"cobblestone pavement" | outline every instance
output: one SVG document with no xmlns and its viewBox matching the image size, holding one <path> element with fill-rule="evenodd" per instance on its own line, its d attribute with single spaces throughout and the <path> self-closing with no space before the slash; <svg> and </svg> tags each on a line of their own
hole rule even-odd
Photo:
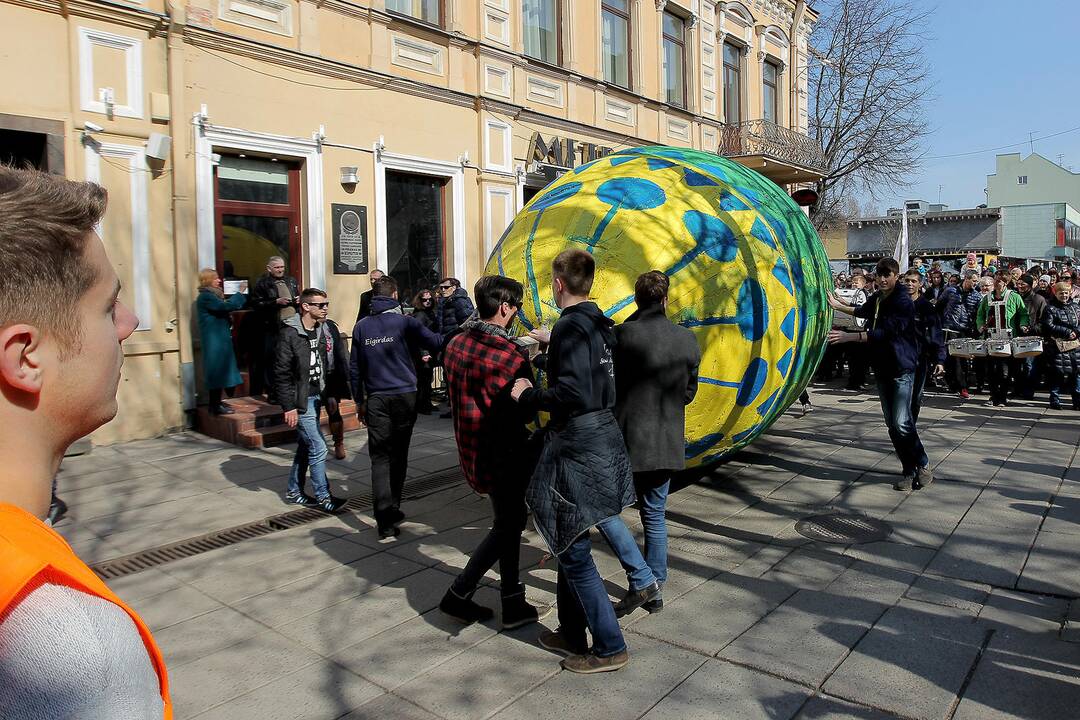
<svg viewBox="0 0 1080 720">
<path fill-rule="evenodd" d="M 715 471 L 673 493 L 669 505 L 671 570 L 662 614 L 635 613 L 622 620 L 633 660 L 621 672 L 583 677 L 559 670 L 558 657 L 537 646 L 537 626 L 499 633 L 499 621 L 462 627 L 436 610 L 439 598 L 488 528 L 488 503 L 451 475 L 458 462 L 449 420 L 421 417 L 412 448 L 403 533 L 396 541 L 379 543 L 369 510 L 327 517 L 117 578 L 109 583 L 149 622 L 168 661 L 178 719 L 243 718 L 760 718 L 1076 718 L 1080 700 L 1080 461 L 1080 415 L 1026 402 L 999 410 L 943 397 L 929 398 L 921 423 L 938 482 L 910 495 L 891 489 L 897 471 L 876 398 L 820 386 L 814 392 L 815 412 L 801 417 L 797 406 L 758 441 Z M 98 562 L 288 512 L 281 500 L 292 448 L 248 452 L 188 433 L 107 448 L 65 461 L 59 485 L 71 511 L 58 528 L 88 562 Z M 835 511 L 885 519 L 892 531 L 885 541 L 849 545 L 812 542 L 794 531 L 801 518 Z M 348 436 L 349 459 L 329 463 L 334 493 L 363 499 L 370 491 L 366 436 L 361 430 Z M 531 530 L 524 539 L 522 566 L 532 600 L 553 601 L 555 565 Z M 598 565 L 616 598 L 626 579 L 603 542 L 596 543 Z M 490 573 L 477 601 L 498 607 L 496 576 Z M 635 512 L 624 515 L 639 534 Z"/>
</svg>

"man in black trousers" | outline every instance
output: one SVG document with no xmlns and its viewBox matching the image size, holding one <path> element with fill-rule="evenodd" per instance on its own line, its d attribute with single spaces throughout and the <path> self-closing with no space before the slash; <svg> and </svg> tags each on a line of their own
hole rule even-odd
<svg viewBox="0 0 1080 720">
<path fill-rule="evenodd" d="M 381 540 L 399 535 L 397 525 L 405 518 L 399 507 L 407 469 L 408 452 L 416 416 L 417 381 L 412 355 L 419 346 L 433 352 L 441 346 L 442 336 L 427 329 L 412 315 L 404 315 L 397 299 L 397 282 L 387 275 L 375 282 L 370 315 L 357 322 L 353 331 L 350 366 L 350 378 L 358 412 L 365 420 L 368 430 L 368 448 L 372 469 L 371 479 L 375 504 L 374 512 Z"/>
</svg>

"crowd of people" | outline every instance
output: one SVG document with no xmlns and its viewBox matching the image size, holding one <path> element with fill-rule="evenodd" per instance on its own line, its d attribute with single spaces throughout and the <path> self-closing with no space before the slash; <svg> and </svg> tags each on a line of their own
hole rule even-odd
<svg viewBox="0 0 1080 720">
<path fill-rule="evenodd" d="M 539 621 L 552 609 L 528 603 L 519 575 L 520 543 L 530 509 L 540 534 L 558 560 L 558 630 L 542 632 L 539 643 L 566 656 L 563 667 L 584 673 L 618 670 L 630 659 L 616 618 L 639 609 L 661 612 L 667 569 L 666 502 L 671 473 L 684 468 L 684 407 L 695 397 L 700 350 L 692 333 L 666 318 L 668 276 L 654 270 L 638 277 L 635 288 L 637 311 L 618 328 L 588 297 L 595 272 L 593 256 L 581 250 L 566 250 L 552 262 L 552 294 L 562 314 L 553 328 L 516 338 L 510 331 L 525 294 L 519 281 L 501 276 L 484 276 L 474 285 L 473 301 L 455 278 L 445 278 L 433 289 L 415 293 L 410 306 L 400 301 L 397 280 L 375 269 L 371 274 L 371 290 L 363 293 L 347 352 L 340 329 L 328 318 L 330 299 L 321 288 L 297 290 L 280 257 L 271 257 L 247 304 L 262 315 L 267 337 L 263 345 L 276 361 L 262 375 L 270 399 L 282 407 L 287 425 L 297 428 L 298 444 L 284 496 L 286 502 L 339 513 L 345 502 L 332 494 L 326 476 L 327 447 L 318 421 L 326 408 L 337 453 L 341 449 L 339 401 L 351 396 L 367 427 L 376 526 L 380 542 L 398 537 L 405 514 L 401 506 L 412 432 L 418 413 L 430 412 L 434 367 L 442 366 L 462 469 L 469 484 L 492 502 L 492 528 L 440 601 L 440 610 L 466 623 L 489 620 L 495 612 L 471 600 L 483 575 L 497 563 L 501 580 L 501 622 L 507 629 Z M 204 350 L 228 356 L 204 361 L 212 413 L 228 413 L 220 392 L 240 380 L 226 341 L 228 315 L 245 302 L 224 298 L 216 272 L 205 270 L 198 303 Z M 613 604 L 592 559 L 589 530 L 596 526 L 626 570 L 627 591 Z M 619 513 L 636 502 L 646 534 L 640 549 Z M 551 418 L 541 431 L 528 430 L 541 411 Z M 535 383 L 534 370 L 546 372 L 546 387 Z"/>
<path fill-rule="evenodd" d="M 921 389 L 954 393 L 966 401 L 974 394 L 988 394 L 987 406 L 1006 407 L 1011 399 L 1034 400 L 1038 391 L 1047 390 L 1050 409 L 1062 409 L 1061 392 L 1070 394 L 1073 410 L 1080 410 L 1080 327 L 1076 322 L 1080 307 L 1080 270 L 1013 266 L 1008 268 L 980 267 L 974 253 L 969 253 L 960 272 L 948 272 L 937 262 L 928 264 L 917 258 L 904 283 L 916 294 L 911 295 L 938 339 L 919 338 L 938 358 L 922 357 L 917 369 L 924 379 Z M 1042 355 L 1009 358 L 989 356 L 963 357 L 945 352 L 950 340 L 985 338 L 1011 339 L 1027 337 L 1041 339 L 1043 350 Z M 827 350 L 818 372 L 818 379 L 829 380 L 847 373 L 847 390 L 862 390 L 865 382 L 870 352 L 856 346 L 834 344 Z M 841 272 L 833 280 L 846 305 L 861 307 L 876 293 L 885 291 L 887 283 L 877 274 L 855 270 L 850 277 Z M 869 320 L 859 318 L 852 325 L 861 330 Z"/>
<path fill-rule="evenodd" d="M 581 674 L 620 670 L 630 659 L 618 618 L 636 611 L 661 612 L 667 571 L 666 503 L 672 474 L 684 466 L 685 406 L 695 398 L 700 351 L 692 333 L 667 318 L 668 276 L 653 270 L 635 279 L 636 312 L 618 326 L 589 298 L 595 273 L 594 256 L 580 249 L 567 249 L 551 262 L 551 292 L 561 315 L 553 327 L 518 337 L 510 330 L 525 296 L 519 281 L 494 274 L 480 278 L 472 289 L 476 309 L 458 282 L 448 277 L 433 291 L 416 293 L 412 311 L 401 304 L 395 279 L 376 276 L 349 337 L 328 319 L 330 299 L 321 288 L 298 289 L 276 257 L 249 294 L 226 298 L 216 271 L 203 270 L 196 304 L 212 409 L 229 412 L 221 394 L 239 383 L 228 322 L 235 309 L 250 306 L 266 330 L 260 380 L 299 435 L 298 447 L 284 493 L 287 502 L 340 511 L 343 503 L 331 495 L 324 466 L 328 448 L 318 423 L 324 407 L 333 420 L 343 398 L 352 397 L 366 421 L 379 540 L 392 543 L 405 517 L 401 502 L 413 424 L 434 363 L 444 367 L 460 464 L 468 484 L 492 503 L 492 526 L 440 600 L 441 612 L 467 623 L 492 619 L 494 611 L 472 599 L 484 574 L 498 564 L 503 628 L 534 624 L 554 610 L 528 601 L 520 575 L 520 541 L 530 511 L 538 533 L 557 560 L 557 630 L 541 630 L 538 643 L 565 656 L 562 667 Z M 105 585 L 46 522 L 57 471 L 68 447 L 114 417 L 124 343 L 139 321 L 119 299 L 120 282 L 96 233 L 108 199 L 102 187 L 33 171 L 0 169 L 0 423 L 18 430 L 0 438 L 0 717 L 172 717 L 169 686 L 163 657 L 144 621 Z M 964 270 L 957 279 L 919 265 L 905 273 L 888 257 L 829 304 L 854 322 L 829 334 L 830 345 L 847 349 L 874 373 L 888 430 L 903 470 L 895 488 L 909 492 L 934 482 L 933 471 L 917 429 L 923 389 L 940 378 L 965 397 L 971 375 L 989 387 L 991 404 L 1005 404 L 1010 393 L 1031 398 L 1045 375 L 1055 407 L 1066 389 L 1080 410 L 1080 307 L 1071 272 L 1045 277 L 1038 269 Z M 950 336 L 1015 336 L 1030 333 L 1045 338 L 1045 352 L 1032 361 L 992 358 L 960 367 L 946 352 Z M 593 559 L 593 528 L 611 547 L 626 573 L 626 591 L 613 603 Z M 620 514 L 635 503 L 645 532 L 640 548 Z M 539 411 L 551 418 L 540 430 L 529 431 Z"/>
</svg>

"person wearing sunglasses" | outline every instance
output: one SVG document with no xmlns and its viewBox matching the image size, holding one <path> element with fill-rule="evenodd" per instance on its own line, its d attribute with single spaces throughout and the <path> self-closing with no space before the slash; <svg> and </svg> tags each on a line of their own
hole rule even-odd
<svg viewBox="0 0 1080 720">
<path fill-rule="evenodd" d="M 328 355 L 327 343 L 320 336 L 319 325 L 326 321 L 329 303 L 326 293 L 318 288 L 308 288 L 301 292 L 299 299 L 301 313 L 286 320 L 281 330 L 275 367 L 276 392 L 288 426 L 298 430 L 298 441 L 285 497 L 286 502 L 306 506 L 317 506 L 327 512 L 336 513 L 344 507 L 345 502 L 332 496 L 327 480 L 325 466 L 327 447 L 321 431 L 319 417 L 324 404 L 323 395 L 327 388 L 327 379 L 333 351 Z M 308 496 L 302 489 L 309 469 L 315 497 Z"/>
<path fill-rule="evenodd" d="M 433 404 L 431 399 L 435 362 L 435 358 L 432 352 L 418 348 L 414 353 L 413 359 L 417 375 L 417 396 L 416 405 L 418 414 L 429 415 L 439 408 Z M 414 296 L 412 301 L 413 311 L 412 315 L 428 330 L 434 331 L 436 324 L 434 294 L 429 290 L 422 290 Z"/>
<path fill-rule="evenodd" d="M 473 285 L 479 317 L 467 320 L 458 334 L 448 342 L 444 354 L 444 364 L 453 401 L 453 422 L 462 472 L 475 492 L 487 495 L 492 507 L 492 526 L 487 535 L 473 551 L 466 566 L 449 587 L 439 604 L 441 611 L 465 623 L 489 621 L 494 615 L 492 609 L 471 600 L 483 577 L 495 564 L 499 567 L 503 629 L 510 629 L 537 622 L 551 612 L 551 607 L 529 604 L 520 577 L 521 536 L 527 521 L 525 493 L 534 467 L 527 425 L 535 416 L 534 411 L 511 400 L 512 388 L 518 378 L 533 380 L 532 366 L 523 347 L 509 330 L 521 305 L 524 291 L 520 282 L 504 276 L 490 275 L 482 277 Z"/>
<path fill-rule="evenodd" d="M 456 278 L 443 278 L 438 287 L 440 298 L 438 303 L 436 316 L 438 323 L 437 330 L 448 340 L 475 311 L 475 307 L 466 290 L 460 286 L 460 282 Z"/>
<path fill-rule="evenodd" d="M 860 308 L 852 308 L 830 293 L 827 300 L 835 310 L 869 320 L 867 329 L 856 332 L 833 330 L 828 333 L 829 343 L 868 343 L 871 364 L 874 368 L 884 417 L 894 448 L 902 466 L 902 477 L 894 485 L 894 489 L 904 491 L 920 488 L 933 482 L 933 475 L 912 414 L 915 374 L 919 358 L 919 350 L 915 327 L 915 307 L 908 293 L 899 289 L 899 264 L 892 258 L 883 258 L 877 262 L 876 274 L 880 290 L 876 292 Z"/>
</svg>

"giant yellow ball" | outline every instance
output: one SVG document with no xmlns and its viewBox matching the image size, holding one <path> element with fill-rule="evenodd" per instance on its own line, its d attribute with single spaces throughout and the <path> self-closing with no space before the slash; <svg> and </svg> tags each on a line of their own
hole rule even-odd
<svg viewBox="0 0 1080 720">
<path fill-rule="evenodd" d="M 485 271 L 515 277 L 525 283 L 525 300 L 518 318 L 526 328 L 553 325 L 560 313 L 552 300 L 550 263 L 566 247 L 581 247 L 595 256 L 597 272 L 590 299 L 618 323 L 634 312 L 633 287 L 638 274 L 658 268 L 670 276 L 669 317 L 693 331 L 702 349 L 699 394 L 687 410 L 686 459 L 689 466 L 713 461 L 753 440 L 801 394 L 820 359 L 832 317 L 823 293 L 831 286 L 827 257 L 808 219 L 781 188 L 752 170 L 711 153 L 671 147 L 642 147 L 616 153 L 571 170 L 532 199 L 511 224 L 492 253 Z"/>
</svg>

